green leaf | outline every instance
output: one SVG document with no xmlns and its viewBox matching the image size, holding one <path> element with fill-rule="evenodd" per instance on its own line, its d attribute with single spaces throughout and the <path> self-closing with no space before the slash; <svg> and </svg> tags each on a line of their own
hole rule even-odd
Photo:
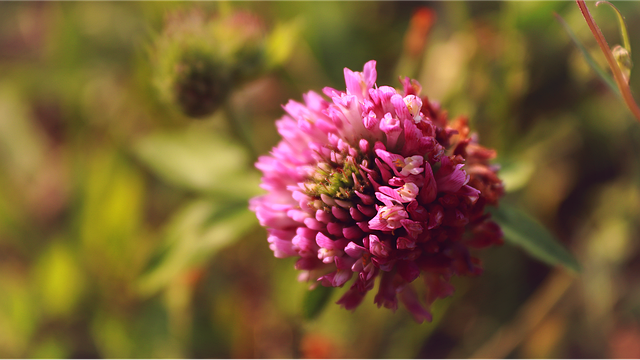
<svg viewBox="0 0 640 360">
<path fill-rule="evenodd" d="M 310 320 L 316 318 L 320 314 L 327 304 L 329 300 L 334 289 L 333 287 L 325 287 L 319 284 L 316 288 L 306 293 L 303 302 L 303 315 L 306 319 Z"/>
<path fill-rule="evenodd" d="M 51 244 L 50 248 L 41 255 L 35 268 L 37 287 L 40 301 L 39 306 L 47 315 L 60 316 L 69 316 L 76 308 L 76 306 L 81 299 L 86 287 L 86 282 L 84 270 L 77 264 L 77 258 L 67 244 L 66 239 L 59 239 Z"/>
<path fill-rule="evenodd" d="M 221 135 L 194 128 L 186 131 L 166 133 L 160 132 L 149 135 L 139 140 L 134 147 L 134 151 L 138 158 L 144 163 L 156 174 L 163 179 L 177 186 L 202 193 L 219 195 L 243 199 L 247 199 L 258 194 L 260 178 L 257 172 L 250 168 L 248 155 L 245 149 Z"/>
<path fill-rule="evenodd" d="M 514 192 L 523 188 L 529 182 L 536 169 L 534 162 L 520 159 L 517 161 L 512 161 L 508 162 L 507 160 L 500 162 L 501 166 L 500 171 L 500 177 L 503 182 L 506 192 Z"/>
<path fill-rule="evenodd" d="M 572 40 L 581 52 L 583 56 L 592 69 L 596 72 L 599 77 L 607 84 L 609 88 L 617 94 L 621 95 L 620 91 L 614 81 L 612 77 L 605 72 L 595 61 L 584 46 L 577 37 L 570 27 L 559 14 L 554 14 L 559 23 L 563 26 L 565 30 Z"/>
<path fill-rule="evenodd" d="M 215 202 L 200 199 L 192 202 L 178 212 L 170 222 L 165 231 L 165 243 L 152 259 L 139 280 L 139 289 L 142 294 L 150 295 L 167 285 L 171 280 L 192 268 L 199 266 L 210 260 L 220 250 L 239 239 L 258 223 L 254 213 L 249 210 L 246 202 L 229 203 Z"/>
<path fill-rule="evenodd" d="M 549 264 L 554 265 L 560 264 L 576 272 L 580 272 L 580 265 L 570 252 L 566 250 L 552 234 L 541 224 L 523 212 L 507 205 L 501 204 L 499 208 L 489 208 L 489 212 L 493 215 L 493 219 L 500 225 L 505 236 L 505 240 L 515 245 L 520 246 L 532 256 Z"/>
</svg>

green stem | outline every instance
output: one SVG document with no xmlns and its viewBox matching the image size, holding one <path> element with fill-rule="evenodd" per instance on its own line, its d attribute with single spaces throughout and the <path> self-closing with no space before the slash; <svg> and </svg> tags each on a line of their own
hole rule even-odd
<svg viewBox="0 0 640 360">
<path fill-rule="evenodd" d="M 223 113 L 228 125 L 234 136 L 248 151 L 250 155 L 252 164 L 257 160 L 258 154 L 256 149 L 252 140 L 253 139 L 249 124 L 245 120 L 244 116 L 237 116 L 230 105 L 230 101 L 228 98 L 222 107 Z"/>
<path fill-rule="evenodd" d="M 604 54 L 608 64 L 612 71 L 616 83 L 627 106 L 634 116 L 640 123 L 640 109 L 636 103 L 632 95 L 629 87 L 620 68 L 617 63 L 600 29 L 596 24 L 587 7 L 584 0 L 576 0 L 577 3 L 590 29 Z"/>
<path fill-rule="evenodd" d="M 631 52 L 631 48 L 626 25 L 624 18 L 618 9 L 612 4 L 608 1 L 601 0 L 601 1 L 596 2 L 596 7 L 600 5 L 601 4 L 606 4 L 613 8 L 617 15 L 619 24 L 620 26 L 621 36 L 623 41 L 624 47 L 630 54 Z"/>
</svg>

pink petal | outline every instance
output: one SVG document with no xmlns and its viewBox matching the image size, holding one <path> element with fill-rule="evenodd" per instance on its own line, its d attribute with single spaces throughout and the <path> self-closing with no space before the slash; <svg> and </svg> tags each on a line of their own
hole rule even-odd
<svg viewBox="0 0 640 360">
<path fill-rule="evenodd" d="M 377 76 L 376 66 L 376 62 L 375 60 L 371 60 L 366 63 L 365 64 L 363 70 L 363 75 L 365 83 L 367 87 L 367 89 L 371 88 L 375 84 Z"/>
<path fill-rule="evenodd" d="M 350 242 L 345 248 L 344 250 L 350 257 L 355 258 L 360 258 L 364 253 L 368 253 L 368 250 L 363 247 L 358 245 L 353 242 Z"/>
</svg>

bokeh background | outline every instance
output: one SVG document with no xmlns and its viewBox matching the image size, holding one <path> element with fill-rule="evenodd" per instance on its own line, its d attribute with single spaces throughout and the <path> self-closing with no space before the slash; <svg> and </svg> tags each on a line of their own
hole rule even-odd
<svg viewBox="0 0 640 360">
<path fill-rule="evenodd" d="M 594 73 L 553 14 L 560 14 L 602 66 L 607 65 L 574 2 L 322 2 L 225 2 L 203 3 L 141 2 L 0 2 L 0 357 L 59 358 L 203 358 L 327 358 L 455 358 L 474 357 L 579 358 L 640 357 L 640 125 L 625 107 L 623 101 Z M 330 303 L 317 318 L 305 319 L 302 302 L 309 284 L 297 282 L 293 259 L 275 259 L 268 247 L 266 233 L 246 206 L 249 198 L 261 193 L 254 161 L 278 142 L 274 121 L 283 115 L 281 104 L 324 86 L 343 88 L 343 67 L 359 70 L 370 58 L 378 61 L 378 84 L 398 86 L 398 75 L 418 78 L 425 94 L 448 109 L 451 117 L 465 114 L 484 145 L 497 149 L 508 193 L 503 200 L 540 220 L 580 260 L 583 270 L 578 274 L 544 264 L 509 243 L 481 252 L 486 272 L 478 278 L 456 280 L 456 295 L 434 304 L 434 322 L 417 325 L 402 307 L 396 313 L 375 307 L 371 294 L 353 314 Z M 216 17 L 242 11 L 254 14 L 268 44 L 264 69 L 225 87 L 224 107 L 193 120 L 163 96 L 157 79 L 158 49 L 170 14 L 194 9 Z M 632 50 L 640 51 L 640 3 L 617 2 L 629 26 Z M 610 44 L 621 43 L 614 11 L 588 3 Z M 640 71 L 631 71 L 630 85 L 640 100 Z M 342 291 L 332 293 L 333 303 Z"/>
</svg>

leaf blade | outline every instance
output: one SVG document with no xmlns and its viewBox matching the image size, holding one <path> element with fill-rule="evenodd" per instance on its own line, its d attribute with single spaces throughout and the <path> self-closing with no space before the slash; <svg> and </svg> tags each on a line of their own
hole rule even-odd
<svg viewBox="0 0 640 360">
<path fill-rule="evenodd" d="M 519 210 L 513 207 L 501 204 L 499 208 L 490 207 L 489 212 L 493 215 L 493 220 L 500 225 L 504 234 L 505 240 L 514 245 L 520 246 L 532 256 L 551 265 L 556 265 L 560 264 L 573 271 L 579 273 L 581 268 L 578 262 L 568 250 L 564 248 L 554 236 L 542 225 L 530 216 Z"/>
<path fill-rule="evenodd" d="M 213 258 L 221 250 L 237 241 L 258 223 L 254 213 L 249 210 L 245 203 L 230 204 L 200 199 L 193 201 L 176 213 L 167 226 L 164 236 L 165 244 L 158 249 L 158 253 L 152 258 L 138 281 L 139 290 L 142 295 L 151 295 L 163 288 L 173 279 L 188 270 L 202 265 Z"/>
<path fill-rule="evenodd" d="M 242 199 L 248 199 L 259 194 L 260 177 L 258 173 L 247 166 L 249 157 L 245 149 L 237 144 L 218 134 L 207 132 L 195 128 L 180 132 L 156 132 L 139 139 L 133 147 L 134 154 L 148 168 L 161 179 L 176 186 L 201 193 L 222 197 Z"/>
</svg>

